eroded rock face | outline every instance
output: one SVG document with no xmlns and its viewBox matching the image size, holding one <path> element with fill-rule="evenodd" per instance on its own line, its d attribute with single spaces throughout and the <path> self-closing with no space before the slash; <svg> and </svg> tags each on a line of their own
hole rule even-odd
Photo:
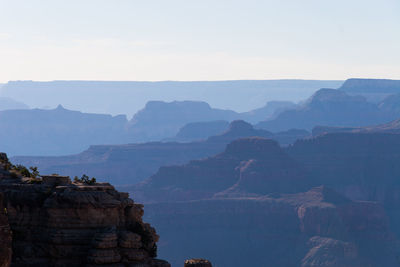
<svg viewBox="0 0 400 267">
<path fill-rule="evenodd" d="M 276 141 L 269 139 L 253 137 L 238 139 L 230 143 L 224 152 L 212 157 L 200 160 L 194 160 L 182 166 L 171 166 L 161 167 L 157 173 L 140 184 L 134 186 L 132 191 L 140 201 L 147 203 L 165 201 L 182 201 L 220 197 L 259 196 L 274 192 L 286 193 L 291 192 L 299 192 L 306 189 L 308 182 L 302 168 L 282 150 Z"/>
<path fill-rule="evenodd" d="M 156 243 L 159 237 L 150 225 L 142 221 L 143 211 L 143 206 L 128 198 L 128 194 L 118 192 L 109 184 L 86 185 L 77 183 L 60 185 L 49 183 L 32 183 L 32 181 L 17 177 L 13 177 L 3 168 L 3 176 L 0 180 L 0 191 L 4 196 L 4 206 L 7 210 L 8 221 L 13 234 L 12 245 L 13 254 L 12 261 L 13 266 L 92 266 L 112 264 L 120 264 L 117 266 L 137 266 L 132 264 L 140 264 L 140 266 L 170 266 L 167 262 L 155 259 L 157 250 Z"/>
<path fill-rule="evenodd" d="M 353 201 L 326 187 L 320 186 L 303 193 L 289 194 L 274 194 L 253 198 L 227 198 L 164 203 L 147 204 L 147 216 L 162 234 L 163 239 L 160 246 L 160 252 L 176 266 L 182 262 L 184 257 L 190 255 L 203 255 L 217 266 L 280 266 L 284 267 L 313 266 L 329 267 L 334 266 L 356 267 L 367 266 L 398 266 L 399 247 L 398 242 L 389 228 L 388 219 L 381 204 L 373 202 Z"/>
</svg>

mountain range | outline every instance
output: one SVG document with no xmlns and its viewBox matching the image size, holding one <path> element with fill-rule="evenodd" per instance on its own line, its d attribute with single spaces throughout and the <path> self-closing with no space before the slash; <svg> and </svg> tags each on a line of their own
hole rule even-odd
<svg viewBox="0 0 400 267">
<path fill-rule="evenodd" d="M 86 113 L 68 110 L 61 106 L 55 109 L 11 110 L 0 111 L 1 134 L 0 147 L 12 156 L 19 155 L 35 155 L 39 156 L 56 155 L 67 155 L 81 152 L 92 145 L 115 144 L 122 144 L 155 141 L 168 141 L 187 142 L 206 139 L 211 136 L 222 132 L 222 124 L 217 125 L 208 122 L 225 121 L 225 130 L 228 122 L 235 120 L 244 120 L 254 124 L 258 128 L 277 133 L 294 129 L 303 130 L 298 136 L 304 135 L 304 130 L 309 131 L 318 126 L 360 127 L 385 123 L 400 117 L 400 94 L 390 94 L 377 103 L 370 102 L 363 95 L 354 95 L 346 93 L 347 88 L 358 88 L 355 92 L 362 92 L 356 85 L 364 86 L 365 82 L 380 85 L 380 80 L 361 80 L 347 80 L 341 89 L 321 89 L 314 93 L 308 100 L 296 105 L 292 102 L 278 101 L 268 102 L 264 107 L 241 113 L 233 111 L 211 107 L 208 103 L 199 101 L 175 101 L 171 102 L 155 101 L 150 101 L 129 120 L 123 115 L 114 116 L 102 114 Z M 51 90 L 45 82 L 42 89 Z M 391 86 L 387 91 L 384 86 L 383 91 L 394 92 Z M 289 143 L 294 132 L 291 132 L 287 143 Z M 21 141 L 32 138 L 32 142 Z M 201 124 L 200 128 L 189 129 Z M 88 88 L 92 88 L 91 83 L 87 83 Z M 261 85 L 254 87 L 261 90 Z M 370 92 L 368 85 L 365 92 Z M 396 80 L 389 83 L 396 84 Z"/>
<path fill-rule="evenodd" d="M 354 95 L 363 95 L 369 101 L 377 103 L 382 100 L 386 97 L 393 94 L 400 94 L 400 80 L 378 79 L 359 79 L 353 78 L 345 81 L 339 89 L 344 91 L 349 94 Z"/>
<path fill-rule="evenodd" d="M 283 111 L 274 118 L 263 121 L 256 124 L 257 127 L 271 131 L 282 131 L 294 128 L 310 130 L 314 127 L 319 125 L 332 126 L 365 126 L 383 123 L 393 120 L 400 117 L 399 108 L 396 106 L 400 104 L 400 97 L 393 95 L 389 95 L 377 104 L 370 102 L 364 97 L 360 95 L 348 95 L 344 90 L 328 89 L 320 89 L 301 105 L 294 109 Z"/>
<path fill-rule="evenodd" d="M 0 111 L 0 147 L 10 155 L 65 155 L 79 152 L 87 148 L 91 145 L 114 144 L 122 144 L 153 141 L 159 141 L 169 138 L 173 138 L 185 124 L 196 122 L 211 122 L 217 120 L 231 121 L 252 116 L 252 113 L 239 113 L 229 110 L 224 110 L 212 108 L 206 102 L 186 101 L 177 101 L 171 102 L 151 101 L 146 104 L 145 108 L 141 110 L 129 121 L 125 115 L 112 116 L 105 114 L 95 114 L 69 110 L 60 105 L 54 109 L 21 109 Z M 276 102 L 266 109 L 258 110 L 256 116 L 260 117 L 263 113 L 266 119 L 272 111 L 279 112 L 283 107 L 292 104 Z M 208 130 L 203 127 L 199 133 L 204 139 L 212 135 L 222 133 L 226 128 L 218 132 Z M 187 140 L 196 140 L 198 137 L 192 137 Z"/>
<path fill-rule="evenodd" d="M 265 105 L 268 101 L 277 100 L 283 100 L 297 102 L 307 97 L 320 88 L 338 88 L 344 81 L 293 80 L 238 80 L 236 81 L 201 81 L 183 82 L 173 81 L 151 82 L 121 81 L 53 81 L 47 82 L 25 81 L 11 81 L 5 84 L 0 91 L 0 96 L 9 97 L 25 103 L 31 107 L 38 108 L 48 107 L 54 108 L 57 104 L 61 104 L 68 109 L 81 111 L 87 113 L 105 113 L 114 115 L 125 114 L 130 117 L 138 111 L 149 101 L 156 100 L 168 102 L 189 100 L 206 102 L 217 108 L 234 110 L 238 112 L 246 112 Z"/>
</svg>

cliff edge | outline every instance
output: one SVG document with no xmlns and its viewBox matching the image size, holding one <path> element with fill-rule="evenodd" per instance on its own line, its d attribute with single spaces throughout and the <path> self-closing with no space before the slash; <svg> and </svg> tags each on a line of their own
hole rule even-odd
<svg viewBox="0 0 400 267">
<path fill-rule="evenodd" d="M 96 266 L 101 265 L 124 266 L 170 267 L 166 261 L 156 259 L 158 235 L 153 227 L 142 221 L 143 211 L 143 205 L 135 203 L 127 194 L 118 192 L 109 183 L 98 183 L 88 184 L 81 182 L 71 182 L 68 177 L 55 176 L 47 176 L 42 179 L 24 177 L 9 163 L 6 155 L 1 153 L 0 172 L 0 193 L 3 197 L 3 204 L 0 197 L 0 205 L 2 209 L 0 215 L 0 243 L 12 244 L 0 250 L 1 256 L 6 255 L 5 259 L 10 258 L 12 248 L 12 266 Z M 7 263 L 0 262 L 0 266 L 7 266 Z"/>
</svg>

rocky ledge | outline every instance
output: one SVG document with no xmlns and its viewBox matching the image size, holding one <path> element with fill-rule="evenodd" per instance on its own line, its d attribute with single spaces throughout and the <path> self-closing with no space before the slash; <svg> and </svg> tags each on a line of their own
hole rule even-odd
<svg viewBox="0 0 400 267">
<path fill-rule="evenodd" d="M 2 153 L 0 167 L 0 241 L 2 245 L 0 249 L 0 266 L 8 266 L 11 260 L 12 266 L 97 266 L 101 265 L 112 266 L 170 267 L 166 261 L 156 259 L 158 235 L 150 225 L 142 221 L 143 211 L 143 206 L 134 202 L 127 194 L 118 192 L 108 183 L 97 183 L 90 185 L 79 182 L 72 183 L 64 177 L 55 176 L 44 179 L 30 178 L 24 178 L 16 172 L 10 171 L 10 165 L 5 155 Z"/>
</svg>

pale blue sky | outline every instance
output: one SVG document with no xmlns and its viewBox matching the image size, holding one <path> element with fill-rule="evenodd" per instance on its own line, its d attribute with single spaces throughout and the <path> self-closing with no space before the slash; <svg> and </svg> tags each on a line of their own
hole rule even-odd
<svg viewBox="0 0 400 267">
<path fill-rule="evenodd" d="M 351 77 L 363 77 L 400 78 L 400 0 L 394 0 L 241 0 L 179 0 L 140 0 L 0 0 L 0 82 L 28 79 L 35 80 L 77 79 L 86 80 L 198 80 L 299 78 L 308 79 L 345 79 Z"/>
</svg>

